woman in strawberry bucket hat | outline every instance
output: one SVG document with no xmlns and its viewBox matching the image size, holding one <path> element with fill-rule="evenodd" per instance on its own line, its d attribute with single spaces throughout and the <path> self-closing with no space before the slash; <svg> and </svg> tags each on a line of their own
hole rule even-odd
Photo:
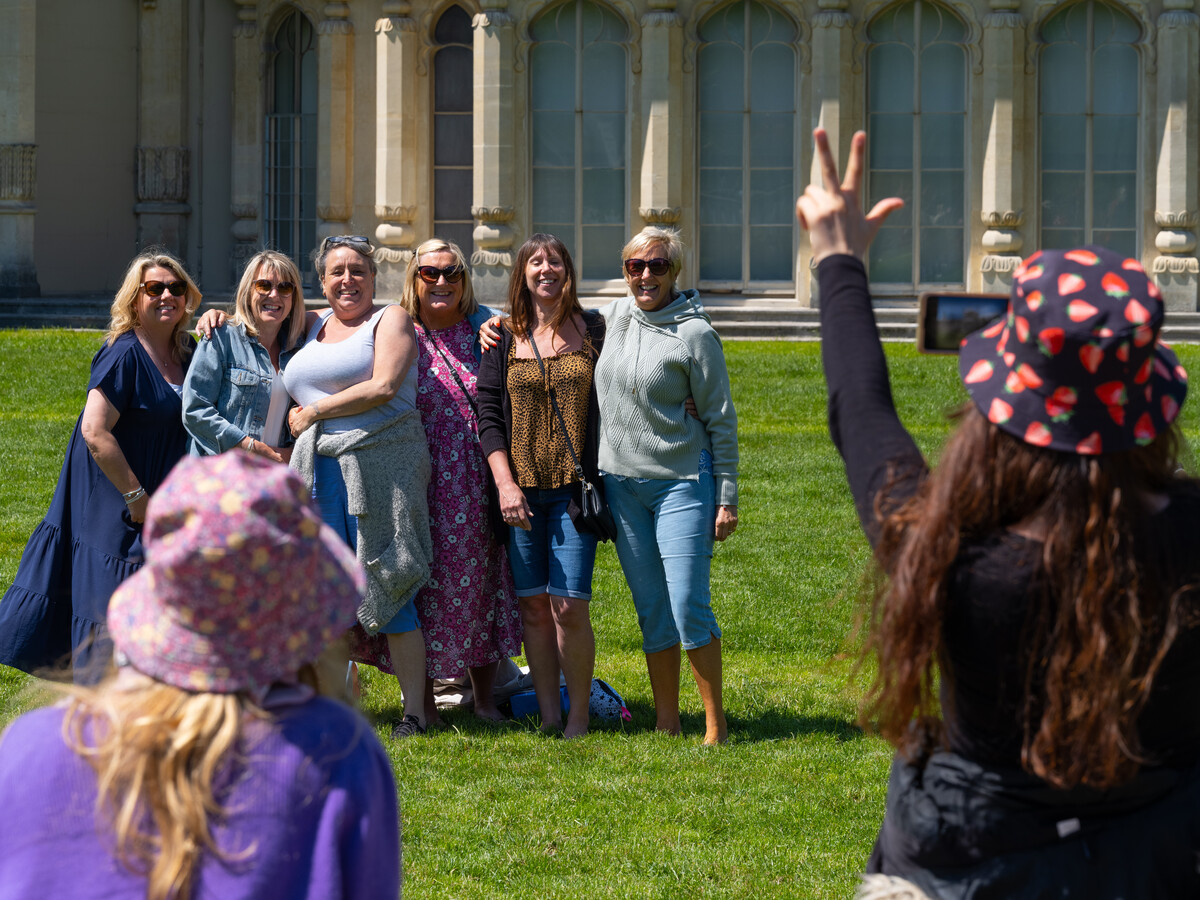
<svg viewBox="0 0 1200 900">
<path fill-rule="evenodd" d="M 343 633 L 366 587 L 354 555 L 320 517 L 299 477 L 287 468 L 236 449 L 220 456 L 184 458 L 150 500 L 145 525 L 146 565 L 119 586 L 108 605 L 108 627 L 121 668 L 96 687 L 65 687 L 65 701 L 18 717 L 0 737 L 0 897 L 17 898 L 87 896 L 169 898 L 397 898 L 400 886 L 399 821 L 390 762 L 369 725 L 351 708 L 314 693 L 311 665 L 332 638 Z"/>
<path fill-rule="evenodd" d="M 1161 340 L 1162 300 L 1139 263 L 1098 247 L 1036 252 L 1017 269 L 1007 316 L 964 340 L 959 361 L 969 397 L 936 467 L 929 467 L 895 412 L 862 259 L 881 222 L 903 202 L 883 199 L 864 215 L 859 198 L 866 135 L 854 135 L 844 181 L 840 179 L 824 130 L 815 131 L 816 148 L 825 186 L 811 184 L 797 202 L 798 218 L 809 234 L 820 289 L 823 357 L 829 392 L 829 421 L 877 567 L 869 608 L 864 653 L 878 663 L 862 716 L 896 747 L 883 824 L 868 863 L 864 896 L 953 898 L 1156 898 L 1200 896 L 1200 614 L 1200 488 L 1177 467 L 1181 438 L 1174 423 L 1186 393 L 1186 374 Z"/>
</svg>

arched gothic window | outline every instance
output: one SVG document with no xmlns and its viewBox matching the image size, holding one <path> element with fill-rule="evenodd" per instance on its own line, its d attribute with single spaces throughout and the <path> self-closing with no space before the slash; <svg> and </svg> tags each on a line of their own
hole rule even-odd
<svg viewBox="0 0 1200 900">
<path fill-rule="evenodd" d="M 317 116 L 317 78 L 318 56 L 313 25 L 300 11 L 294 11 L 285 18 L 273 34 L 268 66 L 266 144 L 264 243 L 291 257 L 306 275 L 309 268 L 302 263 L 316 244 Z"/>
<path fill-rule="evenodd" d="M 473 60 L 471 18 L 462 7 L 453 4 L 439 18 L 434 30 L 435 53 L 433 59 L 433 129 L 434 141 L 433 164 L 433 183 L 434 235 L 458 244 L 469 257 L 471 253 L 474 223 L 471 212 L 473 159 Z"/>
<path fill-rule="evenodd" d="M 542 14 L 531 25 L 530 79 L 531 91 L 532 229 L 556 234 L 570 249 L 581 279 L 618 279 L 620 251 L 626 238 L 627 80 L 627 27 L 612 11 L 590 0 L 571 0 Z"/>
<path fill-rule="evenodd" d="M 1041 30 L 1042 48 L 1039 67 L 1040 247 L 1061 248 L 1096 243 L 1128 256 L 1138 256 L 1137 223 L 1139 208 L 1137 197 L 1140 67 L 1136 46 L 1142 32 L 1137 22 L 1121 11 L 1104 3 L 1088 0 L 1068 6 L 1047 20 Z"/>
<path fill-rule="evenodd" d="M 965 25 L 945 7 L 923 0 L 891 6 L 869 24 L 868 79 L 868 208 L 879 199 L 897 195 L 905 200 L 905 207 L 890 215 L 869 250 L 868 269 L 872 284 L 910 294 L 922 286 L 962 285 L 965 279 L 966 204 L 965 187 L 967 84 Z"/>
<path fill-rule="evenodd" d="M 781 11 L 755 0 L 741 0 L 718 10 L 701 23 L 698 62 L 699 141 L 698 148 L 699 277 L 709 287 L 744 289 L 753 281 L 763 288 L 774 282 L 792 283 L 795 185 L 795 25 Z"/>
</svg>

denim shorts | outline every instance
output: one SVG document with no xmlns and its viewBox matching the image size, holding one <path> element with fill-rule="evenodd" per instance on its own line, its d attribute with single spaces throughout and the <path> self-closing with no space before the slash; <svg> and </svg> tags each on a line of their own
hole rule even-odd
<svg viewBox="0 0 1200 900">
<path fill-rule="evenodd" d="M 531 511 L 530 532 L 510 525 L 509 559 L 518 597 L 531 597 L 546 593 L 557 596 L 589 600 L 591 596 L 591 582 L 598 540 L 594 536 L 578 533 L 567 512 L 567 504 L 575 490 L 573 484 L 553 489 L 522 488 Z"/>
<path fill-rule="evenodd" d="M 716 511 L 715 485 L 710 466 L 702 457 L 697 480 L 645 479 L 604 474 L 606 497 L 617 526 L 616 551 L 630 588 L 643 635 L 643 651 L 650 654 L 681 644 L 685 650 L 701 648 L 722 635 L 711 608 L 710 577 Z"/>
<path fill-rule="evenodd" d="M 336 458 L 315 453 L 314 478 L 312 497 L 323 519 L 348 545 L 353 550 L 357 551 L 357 518 L 349 513 L 347 491 L 339 463 Z M 390 621 L 379 630 L 381 634 L 398 634 L 420 629 L 421 625 L 414 603 L 410 602 L 403 606 Z"/>
</svg>

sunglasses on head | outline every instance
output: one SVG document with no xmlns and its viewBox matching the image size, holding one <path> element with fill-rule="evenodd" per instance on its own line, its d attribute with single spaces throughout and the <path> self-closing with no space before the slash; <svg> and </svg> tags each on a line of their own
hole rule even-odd
<svg viewBox="0 0 1200 900">
<path fill-rule="evenodd" d="M 454 265 L 443 268 L 426 265 L 417 267 L 417 273 L 422 280 L 429 284 L 436 284 L 440 277 L 444 276 L 446 282 L 452 284 L 460 281 L 464 273 L 463 266 Z"/>
<path fill-rule="evenodd" d="M 649 260 L 645 260 L 637 258 L 632 258 L 625 260 L 624 265 L 625 271 L 630 275 L 636 277 L 642 275 L 643 271 L 648 268 L 651 274 L 655 276 L 662 276 L 668 273 L 671 267 L 670 259 L 660 257 Z"/>
<path fill-rule="evenodd" d="M 152 297 L 160 297 L 165 291 L 173 296 L 178 297 L 182 297 L 186 294 L 187 288 L 187 283 L 181 280 L 171 281 L 172 282 L 152 281 L 141 283 L 140 287 L 145 290 L 146 294 Z"/>
<path fill-rule="evenodd" d="M 294 283 L 290 281 L 284 281 L 274 282 L 264 279 L 260 279 L 253 282 L 253 287 L 260 293 L 265 295 L 269 294 L 273 289 L 277 290 L 280 295 L 290 295 L 293 291 L 295 287 Z"/>
<path fill-rule="evenodd" d="M 361 235 L 339 235 L 327 237 L 322 241 L 320 252 L 323 253 L 332 246 L 343 245 L 349 245 L 362 247 L 364 253 L 370 253 L 372 248 L 368 237 Z"/>
</svg>

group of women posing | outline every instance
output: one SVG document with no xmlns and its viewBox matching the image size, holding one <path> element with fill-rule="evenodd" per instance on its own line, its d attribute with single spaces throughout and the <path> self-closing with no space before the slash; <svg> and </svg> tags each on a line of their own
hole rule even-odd
<svg viewBox="0 0 1200 900">
<path fill-rule="evenodd" d="M 0 608 L 0 662 L 35 671 L 74 653 L 78 680 L 96 680 L 81 663 L 105 641 L 105 606 L 113 588 L 142 564 L 140 533 L 146 498 L 185 452 L 206 456 L 235 448 L 291 466 L 305 478 L 323 517 L 357 554 L 368 575 L 366 594 L 318 668 L 334 689 L 350 658 L 396 673 L 405 702 L 397 736 L 420 734 L 437 721 L 433 680 L 470 675 L 477 716 L 498 720 L 493 691 L 498 662 L 525 647 L 544 728 L 573 738 L 586 732 L 595 647 L 588 606 L 597 538 L 576 530 L 567 509 L 581 476 L 605 489 L 616 522 L 616 549 L 633 591 L 661 730 L 678 734 L 680 646 L 687 650 L 706 710 L 706 742 L 727 738 L 721 696 L 720 632 L 710 606 L 709 569 L 713 545 L 736 527 L 736 422 L 721 345 L 693 293 L 674 289 L 683 251 L 674 231 L 648 228 L 625 247 L 622 264 L 632 295 L 591 314 L 581 309 L 570 253 L 553 235 L 535 235 L 520 249 L 510 282 L 507 318 L 475 301 L 467 262 L 457 245 L 433 238 L 415 249 L 400 304 L 376 304 L 374 248 L 364 236 L 326 237 L 314 258 L 328 310 L 306 312 L 299 271 L 289 257 L 267 250 L 250 259 L 236 292 L 234 316 L 205 315 L 198 345 L 186 333 L 201 296 L 177 260 L 162 254 L 137 257 L 113 306 L 113 327 L 94 363 L 88 399 L 50 512 L 29 543 L 16 580 Z M 282 429 L 277 409 L 280 380 L 294 404 Z M 571 702 L 564 728 L 559 693 L 560 673 Z"/>
</svg>

